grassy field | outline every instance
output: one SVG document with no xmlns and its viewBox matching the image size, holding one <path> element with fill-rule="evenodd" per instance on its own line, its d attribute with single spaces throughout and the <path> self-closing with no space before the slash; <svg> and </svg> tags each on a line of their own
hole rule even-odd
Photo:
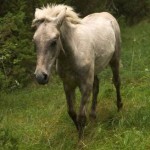
<svg viewBox="0 0 150 150">
<path fill-rule="evenodd" d="M 61 83 L 58 77 L 55 77 L 52 81 L 52 83 L 46 86 L 39 86 L 8 93 L 2 92 L 0 94 L 0 150 L 68 150 L 80 149 L 91 150 L 150 150 L 150 24 L 144 22 L 132 27 L 122 26 L 122 62 L 123 66 L 121 69 L 122 86 L 121 90 L 124 107 L 122 111 L 118 113 L 115 103 L 115 90 L 111 82 L 111 72 L 108 67 L 101 75 L 100 93 L 98 99 L 97 114 L 97 118 L 95 122 L 88 120 L 84 135 L 84 147 L 79 147 L 77 143 L 78 137 L 75 126 L 73 124 L 67 113 L 65 97 Z M 77 90 L 77 104 L 80 100 L 80 96 Z"/>
</svg>

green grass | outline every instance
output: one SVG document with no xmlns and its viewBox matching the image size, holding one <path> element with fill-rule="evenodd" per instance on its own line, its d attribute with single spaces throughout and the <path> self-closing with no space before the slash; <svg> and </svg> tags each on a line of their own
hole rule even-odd
<svg viewBox="0 0 150 150">
<path fill-rule="evenodd" d="M 123 68 L 121 68 L 122 88 L 121 90 L 124 107 L 122 111 L 118 113 L 115 104 L 115 90 L 111 82 L 111 73 L 110 69 L 106 69 L 101 75 L 100 92 L 98 99 L 97 114 L 97 118 L 95 122 L 88 120 L 84 135 L 84 147 L 79 147 L 77 143 L 78 137 L 76 129 L 68 115 L 66 105 L 65 96 L 63 91 L 62 84 L 56 77 L 49 86 L 38 86 L 8 93 L 4 92 L 0 92 L 0 150 L 52 150 L 71 150 L 75 149 L 96 150 L 150 150 L 150 44 L 150 25 L 145 22 L 140 24 L 129 28 L 124 26 L 122 29 L 122 60 Z M 80 96 L 77 90 L 77 102 L 80 102 Z"/>
</svg>

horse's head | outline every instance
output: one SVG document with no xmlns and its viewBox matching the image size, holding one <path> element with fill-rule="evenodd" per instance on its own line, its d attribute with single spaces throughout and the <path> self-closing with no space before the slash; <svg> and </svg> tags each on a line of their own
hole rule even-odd
<svg viewBox="0 0 150 150">
<path fill-rule="evenodd" d="M 65 17 L 66 11 L 66 9 L 64 9 L 58 14 L 56 18 L 46 18 L 34 19 L 32 25 L 32 26 L 36 28 L 36 30 L 34 34 L 33 39 L 34 42 L 37 55 L 37 63 L 35 72 L 36 80 L 37 80 L 39 84 L 44 84 L 48 83 L 49 78 L 51 70 L 52 67 L 61 49 L 60 32 L 60 28 L 63 21 Z M 36 11 L 38 11 L 37 9 Z"/>
</svg>

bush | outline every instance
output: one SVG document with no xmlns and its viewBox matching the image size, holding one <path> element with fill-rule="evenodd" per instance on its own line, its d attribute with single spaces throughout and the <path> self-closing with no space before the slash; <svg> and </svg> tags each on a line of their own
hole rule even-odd
<svg viewBox="0 0 150 150">
<path fill-rule="evenodd" d="M 121 15 L 125 16 L 126 22 L 127 24 L 131 25 L 137 23 L 143 19 L 145 18 L 149 18 L 150 10 L 150 0 L 123 0 L 119 1 L 121 0 L 114 0 L 115 5 L 117 9 L 118 10 L 114 13 L 118 16 L 122 16 Z"/>
<path fill-rule="evenodd" d="M 33 50 L 30 40 L 31 42 L 31 33 L 27 26 L 26 26 L 24 22 L 25 18 L 25 13 L 21 12 L 19 12 L 15 14 L 15 15 L 11 13 L 7 13 L 4 17 L 0 18 L 0 34 L 1 32 L 0 37 L 1 41 L 0 46 L 1 51 L 0 52 L 0 88 L 11 88 L 19 86 L 23 86 L 26 85 L 27 81 L 30 77 L 32 67 L 30 67 L 33 62 Z"/>
</svg>

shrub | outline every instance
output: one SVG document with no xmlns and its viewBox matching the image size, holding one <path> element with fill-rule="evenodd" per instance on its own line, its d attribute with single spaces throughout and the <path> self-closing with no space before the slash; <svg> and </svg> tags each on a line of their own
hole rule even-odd
<svg viewBox="0 0 150 150">
<path fill-rule="evenodd" d="M 0 18 L 0 40 L 1 38 L 0 48 L 0 88 L 11 88 L 19 86 L 23 86 L 26 85 L 27 81 L 30 77 L 30 75 L 32 67 L 30 67 L 33 62 L 32 61 L 33 54 L 33 50 L 30 40 L 31 42 L 31 33 L 27 26 L 25 25 L 24 21 L 25 17 L 25 13 L 21 12 L 19 12 L 15 14 L 15 15 L 11 13 L 7 13 L 4 17 Z"/>
</svg>

